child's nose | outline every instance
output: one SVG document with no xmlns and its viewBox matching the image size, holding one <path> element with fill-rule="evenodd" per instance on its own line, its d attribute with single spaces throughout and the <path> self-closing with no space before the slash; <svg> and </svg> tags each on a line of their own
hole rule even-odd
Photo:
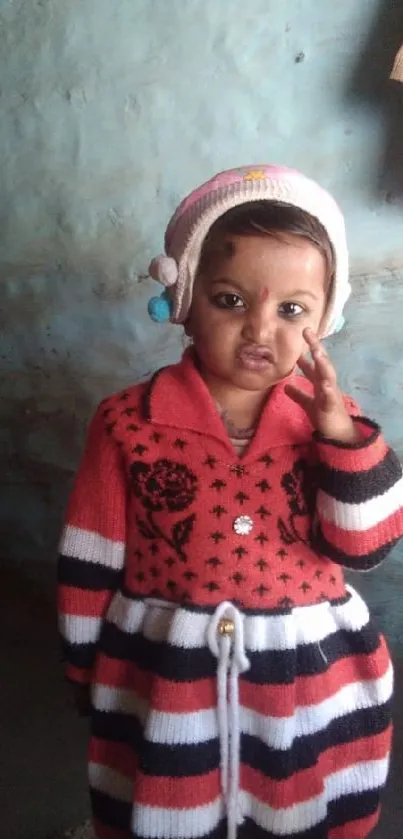
<svg viewBox="0 0 403 839">
<path fill-rule="evenodd" d="M 264 305 L 260 305 L 255 307 L 251 307 L 248 312 L 244 329 L 244 337 L 254 343 L 264 345 L 272 338 L 275 327 L 273 313 L 269 311 L 268 307 Z"/>
</svg>

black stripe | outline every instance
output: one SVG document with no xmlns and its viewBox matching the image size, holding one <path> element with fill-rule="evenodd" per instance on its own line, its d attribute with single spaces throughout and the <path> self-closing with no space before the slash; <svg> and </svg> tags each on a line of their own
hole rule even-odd
<svg viewBox="0 0 403 839">
<path fill-rule="evenodd" d="M 320 644 L 314 643 L 300 645 L 294 650 L 271 650 L 260 652 L 247 652 L 251 668 L 242 676 L 246 680 L 256 685 L 273 684 L 292 684 L 297 677 L 315 675 L 326 671 L 335 661 L 349 656 L 371 654 L 379 647 L 380 640 L 378 631 L 369 623 L 358 631 L 339 630 L 322 640 Z M 103 626 L 100 642 L 100 650 L 109 657 L 120 660 L 127 660 L 136 664 L 140 669 L 153 672 L 155 676 L 180 683 L 186 681 L 208 678 L 215 678 L 217 670 L 217 660 L 207 647 L 190 649 L 171 646 L 166 642 L 157 642 L 147 639 L 140 633 L 128 634 L 106 621 Z"/>
<path fill-rule="evenodd" d="M 220 746 L 218 738 L 203 743 L 180 745 L 167 745 L 150 742 L 144 742 L 140 758 L 140 766 L 143 773 L 152 776 L 177 777 L 198 776 L 212 771 L 220 767 Z"/>
<path fill-rule="evenodd" d="M 68 557 L 64 555 L 60 555 L 58 565 L 58 581 L 59 585 L 65 585 L 95 591 L 107 590 L 114 591 L 119 587 L 122 576 L 122 571 L 112 569 L 96 563 L 82 560 L 72 557 Z"/>
<path fill-rule="evenodd" d="M 401 539 L 399 538 L 393 540 L 373 551 L 364 555 L 350 555 L 345 553 L 327 540 L 322 531 L 320 524 L 318 523 L 314 539 L 316 550 L 337 564 L 354 571 L 363 571 L 370 570 L 381 564 Z M 363 538 L 366 536 L 364 532 Z"/>
<path fill-rule="evenodd" d="M 357 710 L 340 718 L 334 719 L 324 730 L 296 739 L 290 749 L 284 750 L 271 748 L 254 736 L 241 734 L 241 759 L 251 767 L 267 775 L 269 779 L 280 781 L 288 778 L 296 772 L 315 766 L 321 753 L 333 747 L 355 742 L 366 737 L 373 737 L 387 729 L 391 721 L 391 700 L 382 705 L 371 708 Z"/>
<path fill-rule="evenodd" d="M 369 500 L 382 495 L 393 486 L 400 478 L 402 474 L 402 469 L 399 459 L 393 450 L 389 449 L 382 461 L 370 469 L 358 472 L 337 470 L 328 466 L 322 461 L 317 468 L 317 477 L 319 487 L 336 500 L 346 503 L 361 504 Z"/>
<path fill-rule="evenodd" d="M 327 820 L 323 821 L 311 828 L 297 833 L 287 834 L 283 833 L 279 834 L 268 831 L 258 825 L 250 818 L 246 818 L 242 824 L 238 829 L 237 834 L 238 839 L 327 839 L 328 833 L 326 825 Z"/>
<path fill-rule="evenodd" d="M 113 712 L 100 711 L 92 707 L 91 718 L 91 728 L 92 736 L 104 740 L 121 743 L 128 745 L 137 753 L 141 753 L 143 746 L 143 730 L 142 725 L 138 719 L 133 715 Z"/>
<path fill-rule="evenodd" d="M 352 743 L 365 738 L 371 738 L 387 729 L 391 720 L 391 701 L 382 705 L 358 710 L 333 720 L 324 730 L 296 738 L 289 749 L 275 749 L 265 744 L 256 736 L 241 733 L 241 761 L 265 775 L 268 783 L 288 779 L 295 773 L 315 766 L 321 753 L 333 747 Z M 105 740 L 128 743 L 139 756 L 141 770 L 147 775 L 179 778 L 189 776 L 194 777 L 212 771 L 220 766 L 220 746 L 218 738 L 195 744 L 159 744 L 143 739 L 141 726 L 137 719 L 124 714 L 93 711 L 92 735 Z"/>
<path fill-rule="evenodd" d="M 104 621 L 100 642 L 100 651 L 115 659 L 132 661 L 143 670 L 152 672 L 156 676 L 179 682 L 204 678 L 216 676 L 217 661 L 207 647 L 192 649 L 188 649 L 171 646 L 165 641 L 159 642 L 149 640 L 140 633 L 129 634 L 124 632 L 114 624 Z"/>
<path fill-rule="evenodd" d="M 330 802 L 328 807 L 330 827 L 337 827 L 347 824 L 351 824 L 351 834 L 354 835 L 354 821 L 357 820 L 367 818 L 375 814 L 379 806 L 380 800 L 380 790 L 370 790 L 368 791 L 346 795 L 337 800 Z"/>
<path fill-rule="evenodd" d="M 129 802 L 123 802 L 108 795 L 100 791 L 90 787 L 90 794 L 93 816 L 102 823 L 111 827 L 129 831 L 131 826 L 132 810 L 133 805 Z"/>
<path fill-rule="evenodd" d="M 274 833 L 259 826 L 250 818 L 246 819 L 238 829 L 238 839 L 281 839 L 318 839 L 327 839 L 329 830 L 345 824 L 351 828 L 351 836 L 354 832 L 354 821 L 372 816 L 377 811 L 379 804 L 379 790 L 343 796 L 337 800 L 328 802 L 328 814 L 327 818 L 311 828 L 304 831 L 293 832 L 292 834 Z"/>
<path fill-rule="evenodd" d="M 324 638 L 321 642 L 299 645 L 296 650 L 283 651 L 246 652 L 251 665 L 249 670 L 244 673 L 242 678 L 256 685 L 275 684 L 292 684 L 297 677 L 314 676 L 320 673 L 324 673 L 338 660 L 352 656 L 373 654 L 378 648 L 380 643 L 379 632 L 369 623 L 361 629 L 357 631 L 340 630 Z"/>
<path fill-rule="evenodd" d="M 357 416 L 351 415 L 351 418 L 358 426 L 363 425 L 370 429 L 372 433 L 366 439 L 360 439 L 356 442 L 348 443 L 340 441 L 327 437 L 320 432 L 316 430 L 313 434 L 314 439 L 318 442 L 332 446 L 332 447 L 344 450 L 357 451 L 367 448 L 378 438 L 381 432 L 380 426 L 374 421 L 362 416 Z"/>
<path fill-rule="evenodd" d="M 62 660 L 79 669 L 87 669 L 92 668 L 98 651 L 98 646 L 96 642 L 81 644 L 72 644 L 61 637 L 60 640 L 62 656 Z"/>
</svg>

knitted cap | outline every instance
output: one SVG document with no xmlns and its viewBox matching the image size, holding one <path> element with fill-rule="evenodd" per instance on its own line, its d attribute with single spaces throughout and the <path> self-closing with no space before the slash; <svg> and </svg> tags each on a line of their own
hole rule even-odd
<svg viewBox="0 0 403 839">
<path fill-rule="evenodd" d="M 255 201 L 275 201 L 294 206 L 309 213 L 318 219 L 327 232 L 335 253 L 335 274 L 333 286 L 322 329 L 322 337 L 326 337 L 336 330 L 342 315 L 342 311 L 351 291 L 348 275 L 348 255 L 343 215 L 331 195 L 312 180 L 294 170 L 274 165 L 258 165 L 228 170 L 217 175 L 198 188 L 183 200 L 172 217 L 165 234 L 165 255 L 157 257 L 150 264 L 149 272 L 152 277 L 171 289 L 172 306 L 171 322 L 182 323 L 186 320 L 192 300 L 193 286 L 205 237 L 216 220 L 229 210 L 244 203 Z"/>
</svg>

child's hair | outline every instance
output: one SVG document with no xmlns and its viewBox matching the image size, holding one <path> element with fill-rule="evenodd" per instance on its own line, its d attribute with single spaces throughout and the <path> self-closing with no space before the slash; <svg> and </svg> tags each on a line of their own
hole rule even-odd
<svg viewBox="0 0 403 839">
<path fill-rule="evenodd" d="M 314 245 L 325 258 L 328 296 L 330 294 L 335 268 L 335 259 L 334 250 L 324 226 L 313 216 L 300 208 L 281 202 L 264 200 L 244 203 L 231 209 L 217 219 L 210 229 L 203 244 L 197 273 L 202 273 L 210 268 L 212 261 L 227 253 L 229 243 L 225 244 L 223 240 L 230 235 L 241 236 L 250 236 L 265 235 L 277 238 L 290 234 L 306 239 Z"/>
</svg>

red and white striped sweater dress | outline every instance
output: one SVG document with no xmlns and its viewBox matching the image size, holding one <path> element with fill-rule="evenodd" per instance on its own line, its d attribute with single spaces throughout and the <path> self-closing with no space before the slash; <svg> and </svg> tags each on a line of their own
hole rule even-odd
<svg viewBox="0 0 403 839">
<path fill-rule="evenodd" d="M 363 436 L 360 444 L 342 445 L 315 434 L 304 412 L 287 397 L 282 383 L 272 390 L 253 439 L 241 458 L 237 456 L 211 397 L 188 352 L 179 364 L 161 370 L 152 380 L 105 400 L 95 414 L 69 505 L 59 564 L 59 610 L 68 679 L 92 685 L 92 721 L 89 754 L 89 776 L 95 828 L 99 839 L 277 839 L 359 839 L 368 835 L 378 818 L 380 793 L 386 781 L 391 732 L 392 669 L 385 641 L 372 626 L 365 603 L 343 580 L 343 567 L 367 571 L 382 561 L 403 533 L 401 466 L 374 423 L 360 416 L 351 399 L 346 402 Z"/>
</svg>

